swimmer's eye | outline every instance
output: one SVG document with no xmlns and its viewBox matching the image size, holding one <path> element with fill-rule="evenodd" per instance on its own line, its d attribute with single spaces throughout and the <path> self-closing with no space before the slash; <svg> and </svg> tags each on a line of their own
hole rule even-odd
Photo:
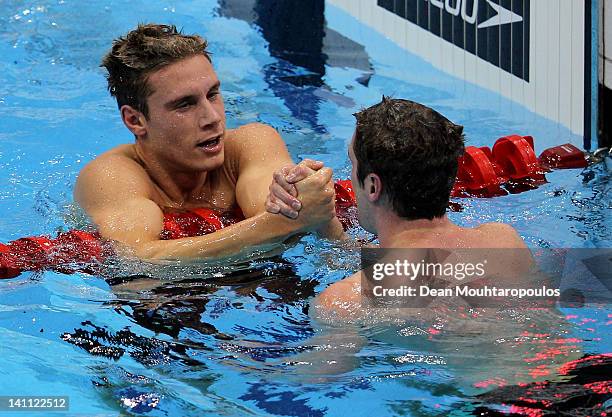
<svg viewBox="0 0 612 417">
<path fill-rule="evenodd" d="M 195 101 L 191 100 L 183 100 L 176 104 L 175 108 L 178 109 L 185 109 L 195 104 Z"/>
<path fill-rule="evenodd" d="M 208 96 L 207 96 L 209 100 L 215 100 L 220 94 L 219 90 L 216 90 L 209 92 Z"/>
</svg>

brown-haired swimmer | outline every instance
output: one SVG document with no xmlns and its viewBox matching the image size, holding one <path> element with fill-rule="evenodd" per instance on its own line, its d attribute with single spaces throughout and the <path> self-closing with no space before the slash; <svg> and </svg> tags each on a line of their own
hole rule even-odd
<svg viewBox="0 0 612 417">
<path fill-rule="evenodd" d="M 476 264 L 488 257 L 487 277 L 491 283 L 518 288 L 534 266 L 533 258 L 520 236 L 510 224 L 486 223 L 473 228 L 458 226 L 447 217 L 447 210 L 458 167 L 458 158 L 464 151 L 463 127 L 453 123 L 431 108 L 411 101 L 384 97 L 381 102 L 356 114 L 357 124 L 348 152 L 352 167 L 351 177 L 356 196 L 361 227 L 378 236 L 380 249 L 401 249 L 408 259 L 419 263 L 424 256 L 456 266 L 468 263 Z M 527 329 L 535 334 L 537 329 L 549 329 L 562 322 L 552 309 L 534 312 L 538 319 L 523 321 L 517 319 L 517 310 L 500 313 L 500 309 L 473 308 L 460 297 L 437 297 L 424 308 L 380 308 L 372 304 L 372 297 L 365 297 L 363 283 L 372 283 L 361 271 L 328 286 L 314 301 L 315 316 L 334 330 L 321 332 L 314 343 L 322 346 L 341 345 L 344 340 L 360 340 L 344 325 L 377 326 L 383 323 L 404 326 L 427 338 L 439 336 L 444 347 L 441 352 L 454 352 L 458 345 L 453 342 L 471 335 L 494 356 L 515 363 L 524 363 L 523 358 L 499 355 L 497 337 L 510 337 L 521 334 Z M 298 211 L 291 212 L 292 187 L 317 171 L 304 165 L 290 171 L 274 186 L 266 204 L 269 212 L 299 215 Z M 345 371 L 348 358 L 359 349 L 359 343 L 353 343 L 353 348 L 324 350 L 318 353 L 322 361 L 328 361 L 331 354 L 336 368 Z M 492 361 L 480 375 L 486 375 L 491 369 Z M 461 356 L 458 362 L 475 364 Z M 335 334 L 342 334 L 342 340 L 336 339 Z M 506 367 L 512 375 L 515 369 Z"/>
</svg>

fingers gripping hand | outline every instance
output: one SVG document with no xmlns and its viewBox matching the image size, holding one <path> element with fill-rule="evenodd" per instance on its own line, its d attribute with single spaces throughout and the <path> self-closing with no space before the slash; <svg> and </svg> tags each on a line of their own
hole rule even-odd
<svg viewBox="0 0 612 417">
<path fill-rule="evenodd" d="M 289 171 L 286 177 L 287 182 L 294 184 L 304 179 L 323 168 L 324 164 L 320 161 L 309 159 L 305 159 L 295 166 Z"/>
<path fill-rule="evenodd" d="M 306 178 L 323 167 L 323 162 L 306 159 L 294 166 L 286 166 L 273 173 L 273 181 L 269 188 L 270 192 L 266 200 L 266 210 L 271 213 L 275 214 L 279 213 L 289 218 L 296 219 L 301 208 L 301 202 L 297 198 L 298 193 L 294 184 Z"/>
<path fill-rule="evenodd" d="M 297 210 L 301 208 L 299 200 L 297 198 L 297 191 L 295 186 L 287 182 L 286 178 L 293 168 L 293 166 L 287 165 L 278 170 L 273 173 L 273 180 L 269 188 L 269 194 L 266 200 L 266 210 L 271 213 L 275 214 L 280 213 L 290 218 L 294 218 L 297 217 Z"/>
<path fill-rule="evenodd" d="M 310 230 L 330 221 L 335 216 L 334 187 L 332 179 L 332 170 L 328 168 L 323 168 L 304 181 L 297 184 L 300 198 L 303 203 L 303 208 L 300 214 L 299 222 L 303 223 L 304 228 Z"/>
</svg>

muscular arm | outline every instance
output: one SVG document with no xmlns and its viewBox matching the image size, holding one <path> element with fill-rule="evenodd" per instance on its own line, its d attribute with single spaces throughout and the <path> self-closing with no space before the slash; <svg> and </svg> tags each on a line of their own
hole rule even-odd
<svg viewBox="0 0 612 417">
<path fill-rule="evenodd" d="M 239 172 L 236 184 L 236 199 L 246 218 L 265 212 L 265 202 L 269 192 L 269 186 L 272 181 L 273 173 L 286 165 L 293 163 L 285 144 L 276 130 L 268 126 L 260 124 L 249 124 L 236 131 L 233 139 L 232 148 L 233 154 L 237 155 Z"/>
<path fill-rule="evenodd" d="M 271 127 L 259 124 L 251 124 L 242 128 L 238 140 L 240 159 L 240 175 L 236 185 L 236 194 L 238 202 L 246 217 L 266 212 L 266 200 L 270 193 L 270 185 L 274 173 L 280 172 L 282 168 L 293 164 L 283 141 L 277 132 Z M 321 225 L 316 232 L 325 237 L 339 239 L 346 237 L 338 219 L 334 216 L 332 220 Z M 298 180 L 302 180 L 315 172 L 311 169 L 304 169 Z M 317 168 L 321 169 L 322 165 Z"/>
<path fill-rule="evenodd" d="M 75 199 L 90 216 L 104 237 L 121 243 L 130 248 L 137 257 L 145 259 L 191 259 L 232 255 L 251 247 L 279 242 L 294 234 L 311 230 L 330 220 L 333 215 L 333 185 L 330 192 L 331 171 L 323 170 L 302 186 L 303 197 L 312 208 L 311 215 L 299 220 L 293 220 L 265 212 L 264 204 L 273 171 L 290 159 L 283 142 L 273 129 L 256 125 L 245 129 L 236 140 L 240 157 L 236 195 L 238 203 L 247 219 L 209 235 L 173 240 L 160 240 L 159 236 L 163 227 L 163 213 L 152 197 L 152 184 L 146 173 L 138 163 L 123 155 L 109 155 L 100 157 L 81 172 L 75 190 Z"/>
<path fill-rule="evenodd" d="M 277 243 L 297 232 L 295 228 L 287 222 L 267 213 L 262 213 L 208 235 L 171 240 L 161 240 L 157 239 L 141 243 L 133 246 L 137 257 L 144 259 L 164 259 L 169 260 L 192 259 L 198 259 L 227 256 L 240 253 L 256 247 L 260 249 L 268 245 Z"/>
</svg>

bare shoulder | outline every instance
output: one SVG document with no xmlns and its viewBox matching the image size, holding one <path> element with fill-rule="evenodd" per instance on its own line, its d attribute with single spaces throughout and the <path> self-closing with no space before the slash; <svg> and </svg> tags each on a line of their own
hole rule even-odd
<svg viewBox="0 0 612 417">
<path fill-rule="evenodd" d="M 360 306 L 361 302 L 361 270 L 351 276 L 335 283 L 326 288 L 318 297 L 317 301 L 319 306 L 331 310 L 352 310 L 356 307 Z"/>
<path fill-rule="evenodd" d="M 264 150 L 280 146 L 284 149 L 285 145 L 278 132 L 272 127 L 268 125 L 260 123 L 250 123 L 228 131 L 227 134 L 227 146 L 228 150 L 238 152 Z"/>
<path fill-rule="evenodd" d="M 130 145 L 122 145 L 99 156 L 84 167 L 79 174 L 75 187 L 74 194 L 75 199 L 86 211 L 90 208 L 106 204 L 111 198 L 115 201 L 122 197 L 147 195 L 152 185 L 149 177 L 144 169 L 136 160 Z"/>
<path fill-rule="evenodd" d="M 503 223 L 487 223 L 478 227 L 477 230 L 483 234 L 488 247 L 493 248 L 525 248 L 527 247 L 515 228 L 510 225 Z"/>
<path fill-rule="evenodd" d="M 272 127 L 268 125 L 260 123 L 250 123 L 231 130 L 227 130 L 225 143 L 226 155 L 226 163 L 235 174 L 241 172 L 242 168 L 248 165 L 252 161 L 258 161 L 264 160 L 270 162 L 276 159 L 286 162 L 290 159 L 285 143 L 277 131 Z"/>
<path fill-rule="evenodd" d="M 260 123 L 254 122 L 256 123 L 250 123 L 231 130 L 229 132 L 232 136 L 234 138 L 238 140 L 246 140 L 253 139 L 260 136 L 272 136 L 274 137 L 279 136 L 278 131 L 272 127 L 266 124 Z"/>
</svg>

